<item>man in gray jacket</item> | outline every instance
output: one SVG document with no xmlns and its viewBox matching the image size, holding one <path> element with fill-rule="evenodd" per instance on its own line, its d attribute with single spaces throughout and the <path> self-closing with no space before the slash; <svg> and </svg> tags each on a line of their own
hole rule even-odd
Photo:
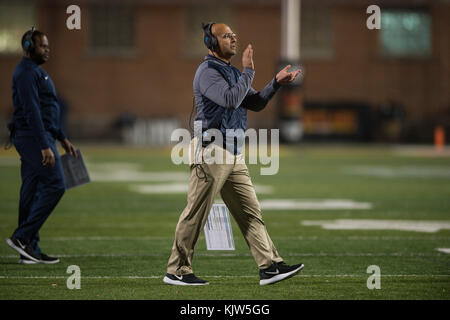
<svg viewBox="0 0 450 320">
<path fill-rule="evenodd" d="M 226 140 L 226 130 L 232 129 L 243 134 L 246 130 L 247 110 L 258 111 L 263 109 L 281 85 L 293 82 L 300 71 L 289 72 L 290 64 L 279 72 L 262 91 L 258 92 L 251 87 L 255 72 L 252 46 L 248 45 L 242 56 L 242 72 L 231 65 L 230 60 L 237 53 L 236 36 L 227 25 L 220 23 L 203 24 L 204 34 L 204 42 L 210 52 L 197 69 L 193 84 L 197 115 L 195 119 L 196 123 L 201 122 L 202 142 L 195 154 L 191 170 L 188 195 L 188 204 L 180 216 L 176 229 L 172 252 L 168 262 L 167 273 L 163 280 L 166 283 L 176 285 L 204 285 L 209 283 L 195 276 L 192 269 L 192 263 L 195 245 L 202 230 L 217 193 L 220 192 L 221 196 L 237 223 L 259 268 L 260 280 L 261 285 L 271 284 L 292 277 L 303 269 L 302 263 L 292 266 L 285 264 L 269 236 L 262 218 L 260 206 L 242 153 L 243 136 Z M 208 135 L 212 129 L 221 133 L 223 137 L 222 142 L 212 141 Z M 211 161 L 212 154 L 218 154 L 223 161 Z M 190 146 L 200 142 L 195 136 Z"/>
</svg>

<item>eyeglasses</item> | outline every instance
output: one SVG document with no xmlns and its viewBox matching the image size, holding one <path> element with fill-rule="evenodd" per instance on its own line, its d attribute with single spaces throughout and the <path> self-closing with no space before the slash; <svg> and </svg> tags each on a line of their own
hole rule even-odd
<svg viewBox="0 0 450 320">
<path fill-rule="evenodd" d="M 237 35 L 233 33 L 227 33 L 223 35 L 222 38 L 225 39 L 229 39 L 233 38 L 237 39 Z"/>
</svg>

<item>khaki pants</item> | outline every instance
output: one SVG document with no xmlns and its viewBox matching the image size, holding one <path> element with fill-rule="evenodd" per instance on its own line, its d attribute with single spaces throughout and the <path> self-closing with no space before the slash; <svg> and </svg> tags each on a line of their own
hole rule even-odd
<svg viewBox="0 0 450 320">
<path fill-rule="evenodd" d="M 260 206 L 245 163 L 243 154 L 235 156 L 219 147 L 212 144 L 207 147 L 198 149 L 197 157 L 201 158 L 201 167 L 190 165 L 190 180 L 187 200 L 188 202 L 179 219 L 176 229 L 172 252 L 168 262 L 167 273 L 179 275 L 193 273 L 192 266 L 195 245 L 203 229 L 217 193 L 220 191 L 221 196 L 238 225 L 259 268 L 264 269 L 275 263 L 283 260 L 279 255 L 267 232 L 265 225 L 262 219 Z M 210 163 L 212 156 L 216 156 L 218 151 L 223 157 L 225 164 Z M 191 143 L 191 148 L 194 144 L 194 139 Z M 191 164 L 193 156 L 191 151 Z"/>
</svg>

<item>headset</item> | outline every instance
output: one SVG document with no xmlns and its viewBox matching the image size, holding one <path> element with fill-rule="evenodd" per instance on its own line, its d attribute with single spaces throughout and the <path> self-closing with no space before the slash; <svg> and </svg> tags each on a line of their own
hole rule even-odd
<svg viewBox="0 0 450 320">
<path fill-rule="evenodd" d="M 204 32 L 204 42 L 207 48 L 211 50 L 211 51 L 215 51 L 215 50 L 218 46 L 218 41 L 216 37 L 212 33 L 211 27 L 216 23 L 214 22 L 210 22 L 208 23 L 202 23 L 202 27 Z"/>
<path fill-rule="evenodd" d="M 203 23 L 202 21 L 202 28 L 204 32 L 204 42 L 207 48 L 213 51 L 218 47 L 218 41 L 216 37 L 212 33 L 211 29 L 215 22 Z M 192 124 L 191 125 L 192 120 L 192 116 L 194 111 L 195 105 L 195 98 L 193 97 L 192 109 L 190 114 L 189 121 L 189 125 L 192 131 L 193 131 Z"/>
<path fill-rule="evenodd" d="M 35 47 L 34 41 L 33 39 L 33 35 L 35 31 L 35 27 L 33 26 L 25 35 L 22 44 L 23 50 L 30 53 L 34 51 Z"/>
</svg>

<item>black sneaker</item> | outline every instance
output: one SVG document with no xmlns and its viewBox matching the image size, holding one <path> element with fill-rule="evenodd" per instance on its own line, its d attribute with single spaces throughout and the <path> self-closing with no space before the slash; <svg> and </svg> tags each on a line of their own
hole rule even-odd
<svg viewBox="0 0 450 320">
<path fill-rule="evenodd" d="M 12 248 L 28 259 L 29 259 L 35 262 L 39 262 L 39 257 L 40 256 L 35 254 L 33 249 L 30 244 L 26 244 L 21 240 L 12 236 L 10 238 L 6 239 L 7 244 Z"/>
<path fill-rule="evenodd" d="M 60 262 L 59 258 L 55 257 L 52 257 L 47 255 L 43 253 L 41 253 L 39 261 L 39 263 L 48 264 L 55 264 Z"/>
<path fill-rule="evenodd" d="M 262 269 L 259 271 L 260 277 L 260 285 L 266 285 L 275 283 L 291 277 L 297 274 L 303 269 L 304 265 L 301 263 L 296 265 L 290 266 L 282 262 L 274 264 L 266 269 Z"/>
<path fill-rule="evenodd" d="M 206 281 L 198 278 L 192 273 L 190 274 L 180 275 L 180 276 L 167 273 L 163 280 L 164 283 L 175 285 L 195 286 L 202 285 L 206 285 L 210 284 Z"/>
</svg>

